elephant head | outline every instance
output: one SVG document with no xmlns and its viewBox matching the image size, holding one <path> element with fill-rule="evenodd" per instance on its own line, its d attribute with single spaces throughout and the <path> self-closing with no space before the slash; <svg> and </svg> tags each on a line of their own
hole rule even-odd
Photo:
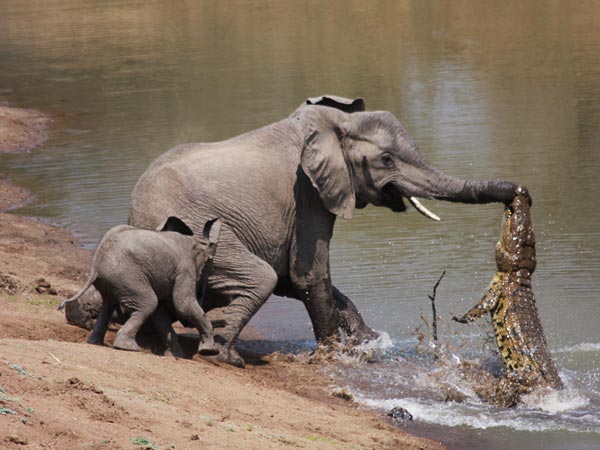
<svg viewBox="0 0 600 450">
<path fill-rule="evenodd" d="M 511 202 L 515 195 L 516 183 L 497 180 L 466 180 L 447 175 L 428 163 L 424 155 L 413 141 L 397 118 L 389 112 L 364 112 L 364 103 L 341 100 L 338 107 L 335 97 L 324 97 L 311 102 L 297 110 L 292 116 L 304 124 L 305 142 L 301 157 L 302 169 L 317 190 L 326 208 L 340 217 L 350 218 L 354 208 L 362 208 L 369 204 L 387 207 L 397 212 L 406 211 L 406 200 L 429 219 L 440 220 L 437 216 L 425 208 L 418 199 L 435 199 L 466 203 Z"/>
</svg>

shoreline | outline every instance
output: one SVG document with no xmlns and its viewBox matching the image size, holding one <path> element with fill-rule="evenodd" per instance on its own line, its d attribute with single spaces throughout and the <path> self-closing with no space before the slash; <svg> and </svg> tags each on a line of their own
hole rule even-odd
<svg viewBox="0 0 600 450">
<path fill-rule="evenodd" d="M 68 324 L 63 313 L 55 310 L 59 302 L 79 289 L 87 278 L 92 256 L 69 231 L 38 220 L 4 212 L 24 205 L 33 194 L 2 177 L 0 182 L 0 303 L 4 313 L 0 317 L 0 405 L 7 414 L 0 415 L 0 442 L 9 450 L 29 445 L 68 449 L 81 447 L 108 449 L 132 448 L 134 444 L 152 447 L 241 449 L 246 448 L 312 448 L 445 449 L 442 444 L 393 427 L 382 415 L 331 395 L 331 380 L 320 370 L 321 365 L 292 361 L 284 355 L 245 355 L 249 363 L 244 370 L 214 363 L 195 356 L 192 360 L 160 357 L 147 352 L 133 353 L 86 344 L 88 331 Z M 109 343 L 114 337 L 114 328 L 106 338 Z M 175 380 L 166 385 L 164 379 Z"/>
<path fill-rule="evenodd" d="M 29 203 L 33 197 L 31 191 L 27 189 L 12 183 L 5 173 L 0 173 L 0 212 L 8 211 L 22 207 Z"/>
</svg>

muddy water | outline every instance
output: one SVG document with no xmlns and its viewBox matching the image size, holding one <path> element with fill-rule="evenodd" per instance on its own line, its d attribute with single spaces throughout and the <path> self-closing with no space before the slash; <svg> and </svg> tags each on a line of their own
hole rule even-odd
<svg viewBox="0 0 600 450">
<path fill-rule="evenodd" d="M 383 408 L 402 401 L 418 420 L 460 436 L 457 443 L 472 442 L 474 448 L 600 448 L 600 226 L 600 5 L 596 2 L 422 2 L 253 2 L 65 1 L 3 0 L 0 16 L 0 100 L 53 113 L 56 121 L 47 145 L 26 155 L 0 155 L 0 170 L 37 193 L 34 203 L 18 212 L 44 217 L 76 231 L 90 247 L 108 227 L 126 221 L 128 198 L 135 181 L 152 159 L 174 144 L 191 141 L 211 141 L 233 136 L 285 117 L 307 96 L 325 93 L 366 97 L 368 109 L 387 109 L 399 117 L 431 161 L 449 174 L 472 178 L 507 178 L 527 185 L 534 198 L 533 214 L 539 263 L 533 280 L 547 339 L 570 390 L 568 398 L 547 399 L 512 412 L 490 410 L 473 399 L 462 405 L 441 403 L 435 394 L 438 386 L 427 381 L 412 389 L 410 384 L 424 373 L 429 361 L 412 372 L 406 359 L 415 349 L 415 330 L 430 313 L 427 295 L 443 270 L 448 271 L 436 294 L 441 336 L 464 357 L 494 358 L 484 343 L 487 324 L 467 326 L 449 323 L 450 314 L 465 311 L 477 301 L 494 271 L 493 249 L 499 233 L 501 205 L 474 206 L 428 202 L 428 206 L 444 219 L 436 224 L 413 212 L 400 215 L 374 207 L 358 212 L 355 219 L 336 224 L 332 262 L 335 284 L 354 299 L 370 325 L 389 334 L 391 343 L 377 365 L 351 365 L 337 375 L 370 405 Z M 270 339 L 310 339 L 309 319 L 299 303 L 273 297 L 253 321 Z"/>
</svg>

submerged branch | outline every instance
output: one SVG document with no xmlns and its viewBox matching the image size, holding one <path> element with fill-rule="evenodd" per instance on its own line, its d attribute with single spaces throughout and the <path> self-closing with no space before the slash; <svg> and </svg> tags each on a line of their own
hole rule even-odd
<svg viewBox="0 0 600 450">
<path fill-rule="evenodd" d="M 437 315 L 435 302 L 436 292 L 439 285 L 442 279 L 445 275 L 446 271 L 444 270 L 435 285 L 434 284 L 432 295 L 427 295 L 431 302 L 433 318 L 432 325 L 432 331 L 433 341 L 437 343 L 438 339 L 437 326 Z"/>
</svg>

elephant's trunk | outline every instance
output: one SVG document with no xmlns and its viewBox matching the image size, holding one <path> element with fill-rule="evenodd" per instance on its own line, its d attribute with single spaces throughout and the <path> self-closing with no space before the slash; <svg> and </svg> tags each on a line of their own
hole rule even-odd
<svg viewBox="0 0 600 450">
<path fill-rule="evenodd" d="M 508 204 L 514 199 L 518 185 L 511 182 L 499 180 L 483 180 L 479 181 L 462 179 L 449 176 L 433 168 L 434 177 L 437 181 L 433 183 L 433 189 L 432 196 L 437 199 L 454 202 L 469 203 L 481 203 L 500 202 Z"/>
</svg>

